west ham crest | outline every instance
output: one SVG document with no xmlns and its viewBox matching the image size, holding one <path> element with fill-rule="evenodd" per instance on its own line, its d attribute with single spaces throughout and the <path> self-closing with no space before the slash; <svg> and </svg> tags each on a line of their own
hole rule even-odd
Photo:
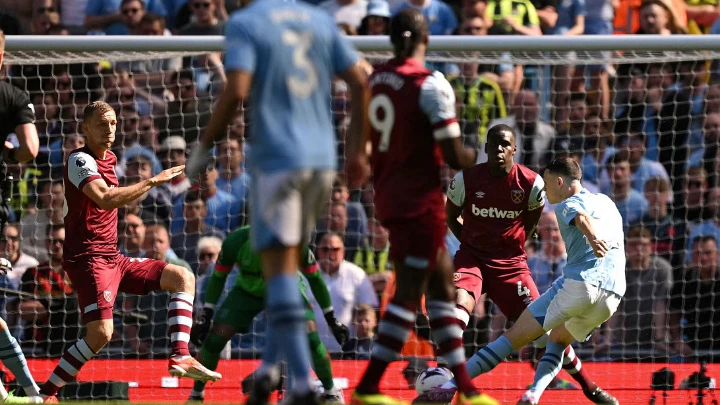
<svg viewBox="0 0 720 405">
<path fill-rule="evenodd" d="M 103 297 L 108 303 L 112 302 L 112 293 L 109 291 L 104 291 L 103 293 Z"/>
<path fill-rule="evenodd" d="M 520 204 L 524 199 L 524 191 L 519 189 L 514 189 L 516 190 L 511 190 L 511 197 L 512 201 L 516 204 Z"/>
</svg>

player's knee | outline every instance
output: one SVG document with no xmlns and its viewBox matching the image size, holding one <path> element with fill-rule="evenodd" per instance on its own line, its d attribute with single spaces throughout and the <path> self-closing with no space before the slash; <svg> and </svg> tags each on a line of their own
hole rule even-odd
<svg viewBox="0 0 720 405">
<path fill-rule="evenodd" d="M 164 269 L 161 278 L 161 289 L 173 292 L 185 292 L 194 295 L 195 291 L 195 277 L 190 271 L 183 267 L 175 265 L 169 264 Z"/>
<path fill-rule="evenodd" d="M 87 325 L 87 332 L 85 340 L 90 348 L 94 351 L 99 350 L 111 341 L 113 335 L 114 329 L 112 320 L 102 320 L 91 322 Z"/>
</svg>

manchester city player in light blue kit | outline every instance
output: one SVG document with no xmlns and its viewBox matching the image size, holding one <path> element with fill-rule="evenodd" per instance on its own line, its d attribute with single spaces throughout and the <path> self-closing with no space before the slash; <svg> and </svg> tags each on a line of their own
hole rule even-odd
<svg viewBox="0 0 720 405">
<path fill-rule="evenodd" d="M 331 119 L 331 82 L 336 74 L 348 84 L 352 99 L 351 131 L 356 131 L 358 140 L 363 138 L 367 107 L 366 72 L 355 50 L 340 34 L 332 17 L 322 10 L 299 1 L 266 0 L 254 1 L 243 0 L 244 8 L 232 15 L 225 27 L 226 43 L 225 67 L 227 79 L 226 88 L 218 100 L 207 130 L 202 136 L 201 145 L 190 158 L 187 170 L 191 178 L 204 172 L 214 141 L 224 136 L 240 104 L 250 99 L 250 170 L 253 186 L 250 197 L 253 247 L 260 253 L 267 282 L 267 296 L 268 341 L 264 351 L 262 364 L 256 375 L 256 383 L 248 401 L 252 405 L 265 404 L 279 377 L 278 362 L 281 356 L 286 359 L 293 384 L 288 404 L 314 404 L 317 400 L 310 387 L 310 357 L 306 333 L 305 311 L 296 273 L 299 263 L 299 247 L 306 242 L 328 198 L 336 168 L 336 141 Z"/>
<path fill-rule="evenodd" d="M 561 277 L 523 312 L 513 326 L 502 336 L 477 352 L 466 364 L 469 373 L 472 377 L 489 372 L 511 353 L 549 333 L 545 354 L 538 364 L 533 385 L 517 404 L 536 405 L 548 385 L 560 371 L 563 361 L 563 353 L 566 347 L 576 340 L 585 341 L 594 330 L 611 317 L 616 310 L 626 290 L 624 238 L 622 218 L 614 203 L 605 195 L 591 193 L 581 186 L 582 173 L 578 164 L 570 158 L 557 158 L 546 167 L 543 177 L 546 195 L 550 204 L 556 204 L 556 215 L 567 252 L 567 264 Z M 617 400 L 598 387 L 590 396 L 595 404 L 618 404 Z"/>
</svg>

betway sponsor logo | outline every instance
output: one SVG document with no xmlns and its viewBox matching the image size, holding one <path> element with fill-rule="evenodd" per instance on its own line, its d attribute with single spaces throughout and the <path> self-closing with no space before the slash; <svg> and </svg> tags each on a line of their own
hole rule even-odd
<svg viewBox="0 0 720 405">
<path fill-rule="evenodd" d="M 508 210 L 501 210 L 495 207 L 485 208 L 478 208 L 473 203 L 471 208 L 473 215 L 488 218 L 505 218 L 512 219 L 516 218 L 522 214 L 523 210 L 516 211 Z"/>
</svg>

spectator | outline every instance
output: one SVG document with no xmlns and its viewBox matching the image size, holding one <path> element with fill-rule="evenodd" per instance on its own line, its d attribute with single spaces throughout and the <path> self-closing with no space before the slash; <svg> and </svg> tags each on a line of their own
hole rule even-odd
<svg viewBox="0 0 720 405">
<path fill-rule="evenodd" d="M 584 28 L 586 12 L 585 7 L 585 0 L 571 0 L 569 1 L 559 1 L 555 8 L 551 5 L 546 5 L 544 9 L 537 8 L 542 30 L 548 34 L 555 35 L 575 36 L 584 34 Z M 554 97 L 553 104 L 556 108 L 558 113 L 555 119 L 561 122 L 565 119 L 564 114 L 568 100 L 568 96 L 571 92 L 572 77 L 574 76 L 574 66 L 567 64 L 555 66 L 553 73 L 553 81 Z"/>
<path fill-rule="evenodd" d="M 152 152 L 146 149 L 138 147 L 131 150 L 125 154 L 126 162 L 126 168 L 124 181 L 126 185 L 131 185 L 149 179 L 154 175 L 160 172 L 159 163 Z M 169 223 L 173 204 L 170 196 L 170 192 L 165 186 L 151 188 L 145 195 L 143 195 L 135 201 L 143 211 L 154 214 L 156 217 L 166 223 Z"/>
<path fill-rule="evenodd" d="M 511 109 L 511 115 L 491 122 L 489 128 L 499 124 L 505 124 L 511 127 L 516 135 L 516 152 L 514 158 L 515 162 L 520 163 L 538 171 L 545 166 L 545 159 L 555 137 L 556 133 L 552 126 L 540 120 L 537 94 L 530 90 L 524 89 L 516 96 Z M 486 161 L 487 157 L 483 149 L 479 154 L 479 161 Z"/>
<path fill-rule="evenodd" d="M 366 16 L 362 20 L 360 25 L 358 28 L 358 35 L 389 35 L 389 25 L 391 14 L 389 5 L 386 0 L 370 0 L 368 3 Z"/>
<path fill-rule="evenodd" d="M 344 325 L 350 325 L 352 321 L 352 312 L 357 305 L 368 304 L 374 308 L 378 308 L 378 301 L 370 281 L 362 269 L 344 259 L 345 255 L 342 237 L 334 233 L 327 233 L 322 239 L 317 250 L 318 262 L 323 273 L 323 277 L 330 293 L 331 299 L 337 320 Z M 318 332 L 329 351 L 340 351 L 341 348 L 330 332 L 318 305 L 313 305 L 316 313 Z"/>
<path fill-rule="evenodd" d="M 537 12 L 541 30 L 545 36 L 557 28 L 560 23 L 562 8 L 568 4 L 558 4 L 557 0 L 531 0 L 531 1 Z"/>
<path fill-rule="evenodd" d="M 155 88 L 161 87 L 164 81 L 168 71 L 176 71 L 181 69 L 182 61 L 180 58 L 175 57 L 173 58 L 165 58 L 149 59 L 134 61 L 123 61 L 117 62 L 113 65 L 117 71 L 125 71 L 133 73 L 134 82 L 137 86 Z M 166 28 L 164 18 L 156 14 L 148 12 L 143 15 L 138 24 L 137 28 L 133 34 L 137 35 L 152 36 L 169 36 L 170 32 Z"/>
<path fill-rule="evenodd" d="M 607 163 L 608 159 L 618 152 L 616 148 L 610 144 L 610 136 L 606 133 L 600 127 L 598 132 L 594 132 L 590 131 L 587 136 L 582 138 L 583 148 L 585 152 L 580 163 L 582 170 L 583 183 L 591 183 L 598 187 L 600 180 L 600 176 L 604 168 Z M 600 117 L 588 117 L 588 122 L 591 126 L 593 122 L 599 122 Z"/>
<path fill-rule="evenodd" d="M 470 61 L 460 64 L 460 74 L 449 81 L 454 87 L 459 116 L 464 135 L 468 137 L 465 143 L 472 146 L 485 145 L 485 135 L 489 127 L 490 122 L 507 116 L 507 108 L 504 94 L 499 81 L 514 81 L 514 73 L 512 65 L 499 65 L 504 73 L 498 74 L 491 72 L 479 73 L 480 63 Z M 459 30 L 461 35 L 487 35 L 487 26 L 485 20 L 479 17 L 465 19 Z"/>
<path fill-rule="evenodd" d="M 207 207 L 198 190 L 189 190 L 184 196 L 183 216 L 185 220 L 185 225 L 182 231 L 173 233 L 171 238 L 170 245 L 179 258 L 189 263 L 194 272 L 199 275 L 199 257 L 200 253 L 197 247 L 200 239 L 207 237 L 213 237 L 223 240 L 225 237 L 225 233 L 205 223 L 205 219 L 207 215 Z"/>
<path fill-rule="evenodd" d="M 54 139 L 60 131 L 60 109 L 57 100 L 56 95 L 51 93 L 37 93 L 31 96 L 31 100 L 35 109 L 35 114 L 36 118 L 35 123 L 40 142 L 40 147 L 39 151 L 42 153 L 47 153 L 51 147 L 51 143 L 56 142 L 63 142 L 59 139 Z"/>
<path fill-rule="evenodd" d="M 48 260 L 48 250 L 45 241 L 47 234 L 47 226 L 51 224 L 63 223 L 64 190 L 63 181 L 60 179 L 49 179 L 42 182 L 38 188 L 38 208 L 35 212 L 31 212 L 24 215 L 21 220 L 20 225 L 23 252 L 36 259 L 43 262 Z"/>
<path fill-rule="evenodd" d="M 701 167 L 692 167 L 687 170 L 686 174 L 682 180 L 683 187 L 679 198 L 674 199 L 673 216 L 680 221 L 686 221 L 691 225 L 700 221 L 710 216 L 710 211 L 706 205 L 706 194 L 708 190 L 708 182 L 709 174 Z"/>
<path fill-rule="evenodd" d="M 677 14 L 675 9 L 665 0 L 644 0 L 641 5 L 639 10 L 640 20 L 640 28 L 635 34 L 669 35 L 682 34 L 686 33 L 687 29 L 682 23 Z"/>
<path fill-rule="evenodd" d="M 219 176 L 216 163 L 217 162 L 213 161 L 207 165 L 205 173 L 201 174 L 195 185 L 198 189 L 207 207 L 207 215 L 205 218 L 205 223 L 226 233 L 231 231 L 240 226 L 241 213 L 243 212 L 242 201 L 237 200 L 234 196 L 217 188 L 216 182 Z M 183 218 L 184 202 L 184 195 L 175 199 L 171 229 L 172 233 L 181 232 L 185 226 L 185 219 Z"/>
<path fill-rule="evenodd" d="M 451 7 L 441 0 L 405 0 L 397 9 L 393 10 L 393 15 L 405 8 L 411 7 L 419 10 L 426 18 L 428 22 L 429 35 L 452 35 L 457 28 L 458 24 L 455 14 Z"/>
<path fill-rule="evenodd" d="M 25 335 L 25 340 L 32 341 L 34 350 L 38 348 L 48 357 L 59 357 L 72 342 L 79 338 L 81 329 L 77 298 L 71 285 L 66 279 L 62 266 L 63 244 L 66 238 L 64 225 L 60 223 L 41 227 L 46 230 L 43 239 L 46 251 L 43 256 L 47 258 L 36 267 L 28 269 L 21 278 L 21 291 L 36 295 L 36 298 L 24 297 L 19 306 L 19 312 L 22 319 L 31 325 Z"/>
<path fill-rule="evenodd" d="M 143 116 L 139 118 L 138 125 L 138 144 L 143 147 L 155 152 L 159 151 L 160 146 L 159 141 L 159 133 L 154 124 L 152 117 L 148 116 Z"/>
<path fill-rule="evenodd" d="M 22 252 L 21 245 L 19 227 L 17 224 L 9 223 L 5 225 L 3 238 L 0 241 L 0 257 L 6 258 L 12 265 L 13 270 L 6 275 L 8 287 L 16 290 L 19 289 L 21 279 L 26 270 L 33 267 L 37 267 L 39 263 L 37 259 Z M 7 325 L 12 325 L 9 320 Z"/>
<path fill-rule="evenodd" d="M 368 0 L 328 0 L 317 5 L 334 17 L 336 23 L 341 24 L 343 23 L 357 29 L 367 14 L 368 8 Z"/>
<path fill-rule="evenodd" d="M 129 257 L 140 258 L 144 258 L 146 255 L 143 245 L 146 229 L 144 222 L 137 213 L 130 212 L 124 215 L 123 221 L 119 221 L 118 230 L 119 249 L 120 253 Z"/>
<path fill-rule="evenodd" d="M 554 212 L 543 212 L 538 225 L 538 232 L 540 236 L 541 247 L 533 256 L 528 259 L 528 265 L 539 292 L 542 293 L 551 287 L 553 282 L 559 278 L 562 274 L 563 269 L 567 263 L 567 256 L 564 242 L 561 236 L 558 223 Z"/>
<path fill-rule="evenodd" d="M 376 309 L 367 304 L 361 304 L 356 307 L 353 316 L 353 324 L 356 336 L 345 343 L 342 348 L 343 353 L 342 358 L 349 360 L 369 360 L 372 348 L 374 337 L 374 330 L 377 325 Z"/>
<path fill-rule="evenodd" d="M 691 260 L 690 249 L 693 246 L 694 240 L 702 236 L 711 236 L 720 243 L 720 188 L 713 188 L 708 193 L 707 199 L 708 201 L 708 208 L 712 216 L 706 220 L 704 220 L 692 226 L 691 227 L 688 238 L 687 260 Z M 717 246 L 720 250 L 720 245 Z"/>
<path fill-rule="evenodd" d="M 631 180 L 630 165 L 627 156 L 621 153 L 617 153 L 609 159 L 606 169 L 610 175 L 610 188 L 608 195 L 616 204 L 626 226 L 631 223 L 637 221 L 644 216 L 647 211 L 648 205 L 642 194 L 631 187 Z"/>
<path fill-rule="evenodd" d="M 244 203 L 248 201 L 249 197 L 250 183 L 250 177 L 243 169 L 244 165 L 243 156 L 244 143 L 242 139 L 234 138 L 227 138 L 217 144 L 217 152 L 219 177 L 216 183 L 218 188 L 232 195 L 238 200 Z"/>
<path fill-rule="evenodd" d="M 614 340 L 624 347 L 625 352 L 640 349 L 655 349 L 663 353 L 669 351 L 666 325 L 668 304 L 673 286 L 672 267 L 669 262 L 653 253 L 651 231 L 641 226 L 632 226 L 626 235 L 627 266 L 626 270 L 627 290 L 617 311 L 609 322 L 607 340 L 601 348 L 610 348 Z M 624 353 L 623 359 L 627 358 Z"/>
<path fill-rule="evenodd" d="M 486 13 L 492 24 L 489 34 L 494 35 L 518 35 L 537 36 L 542 35 L 538 13 L 533 3 L 529 0 L 489 0 Z"/>
<path fill-rule="evenodd" d="M 192 272 L 191 266 L 185 261 L 177 257 L 176 253 L 170 249 L 170 240 L 167 228 L 162 223 L 157 222 L 148 224 L 145 228 L 145 233 L 142 246 L 145 253 L 145 257 L 166 262 L 166 263 L 181 266 Z"/>
<path fill-rule="evenodd" d="M 204 303 L 204 296 L 209 278 L 212 274 L 214 266 L 220 254 L 223 239 L 211 236 L 200 238 L 196 247 L 198 254 L 199 261 L 196 273 L 196 298 L 194 304 L 195 310 L 195 314 L 201 314 Z"/>
<path fill-rule="evenodd" d="M 720 16 L 720 6 L 717 0 L 686 0 L 686 5 L 688 24 L 688 31 L 692 34 L 705 34 L 711 31 L 711 26 L 718 21 L 718 17 Z"/>
<path fill-rule="evenodd" d="M 708 184 L 712 187 L 716 187 L 720 186 L 717 173 L 720 171 L 720 113 L 710 113 L 705 117 L 704 128 L 704 143 L 701 151 L 690 157 L 688 164 L 689 167 L 698 167 L 702 166 L 709 175 L 707 179 Z"/>
<path fill-rule="evenodd" d="M 391 260 L 389 260 L 390 246 L 390 240 L 388 230 L 383 227 L 377 219 L 373 218 L 368 223 L 368 234 L 369 242 L 367 246 L 363 249 L 358 250 L 352 261 L 361 268 L 369 275 L 391 271 L 393 270 L 393 265 Z"/>
<path fill-rule="evenodd" d="M 368 234 L 368 221 L 366 213 L 362 203 L 355 201 L 351 201 L 348 186 L 343 175 L 337 175 L 333 183 L 333 187 L 330 200 L 334 203 L 344 203 L 347 211 L 347 225 L 344 230 L 345 245 L 348 250 L 346 258 L 351 261 L 357 250 L 366 246 Z M 340 232 L 341 227 L 337 227 L 333 232 Z"/>
<path fill-rule="evenodd" d="M 718 271 L 718 241 L 712 236 L 702 236 L 692 241 L 692 259 L 689 267 L 684 273 L 682 279 L 675 283 L 672 290 L 670 302 L 669 326 L 672 348 L 681 355 L 688 356 L 692 355 L 695 350 L 720 350 L 720 309 L 717 297 L 720 293 L 720 275 Z M 708 361 L 717 361 L 712 358 Z"/>
<path fill-rule="evenodd" d="M 669 182 L 665 179 L 660 177 L 652 177 L 645 182 L 644 196 L 648 204 L 648 210 L 646 214 L 636 225 L 641 225 L 649 231 L 652 241 L 654 254 L 668 261 L 675 266 L 682 266 L 684 262 L 685 236 L 686 230 L 685 221 L 678 221 L 670 215 L 668 210 L 671 194 Z"/>
<path fill-rule="evenodd" d="M 645 158 L 646 135 L 642 133 L 629 133 L 618 140 L 619 153 L 627 157 L 630 165 L 632 188 L 641 193 L 644 191 L 645 182 L 652 177 L 661 177 L 670 183 L 670 178 L 665 169 L 660 163 Z M 608 171 L 602 171 L 600 179 L 600 188 L 603 193 L 608 194 L 610 187 L 610 181 Z"/>
<path fill-rule="evenodd" d="M 146 12 L 145 7 L 145 3 L 141 0 L 121 0 L 121 22 L 125 25 L 127 32 L 126 34 L 137 35 L 139 34 L 139 29 L 140 23 Z"/>
<path fill-rule="evenodd" d="M 192 15 L 191 22 L 187 25 L 183 27 L 178 31 L 178 35 L 224 35 L 225 20 L 220 20 L 217 16 L 217 2 L 210 0 L 189 0 L 187 4 L 191 7 Z"/>
<path fill-rule="evenodd" d="M 59 3 L 61 19 L 63 26 L 67 27 L 69 31 L 74 34 L 85 34 L 87 31 L 84 25 L 89 0 L 63 0 L 57 2 Z"/>
<path fill-rule="evenodd" d="M 34 16 L 31 21 L 31 35 L 48 35 L 51 28 L 60 24 L 60 15 L 56 12 L 49 12 L 51 13 L 38 14 Z"/>
<path fill-rule="evenodd" d="M 164 17 L 167 13 L 162 0 L 149 0 L 145 3 L 137 0 L 88 0 L 85 12 L 84 27 L 89 30 L 102 31 L 107 35 L 126 35 L 129 33 L 128 28 L 124 23 L 130 14 L 140 13 L 142 8 L 143 12 L 151 12 Z"/>
<path fill-rule="evenodd" d="M 179 136 L 168 136 L 162 143 L 159 149 L 158 153 L 164 169 L 186 164 L 187 146 L 185 140 Z M 167 183 L 167 187 L 170 191 L 170 195 L 173 202 L 191 187 L 191 183 L 188 177 L 183 173 L 170 180 L 172 181 Z"/>
<path fill-rule="evenodd" d="M 198 141 L 200 132 L 206 127 L 210 117 L 211 111 L 211 104 L 209 99 L 203 97 L 199 97 L 196 91 L 194 74 L 186 69 L 171 75 L 168 85 L 172 95 L 172 101 L 167 102 L 164 116 L 165 122 L 160 126 L 161 132 L 161 136 L 170 136 L 175 135 L 183 137 L 189 145 L 193 145 Z"/>
</svg>

